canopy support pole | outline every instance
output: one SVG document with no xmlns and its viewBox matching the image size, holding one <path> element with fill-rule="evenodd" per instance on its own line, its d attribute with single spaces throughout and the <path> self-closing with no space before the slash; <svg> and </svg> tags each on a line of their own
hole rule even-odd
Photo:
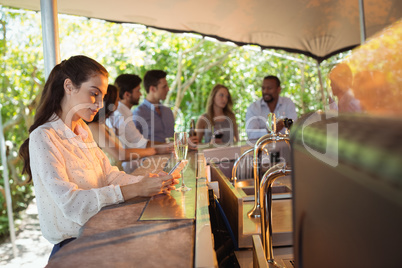
<svg viewBox="0 0 402 268">
<path fill-rule="evenodd" d="M 57 0 L 40 0 L 41 14 L 42 33 L 43 41 L 43 51 L 45 66 L 45 79 L 47 79 L 50 73 L 54 66 L 60 62 L 60 49 L 59 45 L 58 24 L 57 4 Z"/>
<path fill-rule="evenodd" d="M 10 235 L 12 247 L 14 258 L 18 257 L 17 256 L 17 250 L 15 242 L 16 238 L 15 231 L 13 214 L 11 193 L 9 181 L 8 168 L 7 164 L 6 151 L 5 138 L 4 138 L 2 121 L 1 110 L 2 106 L 0 103 L 0 143 L 1 157 L 1 161 L 3 168 L 3 176 L 5 192 L 5 197 L 6 201 L 8 218 Z"/>
<path fill-rule="evenodd" d="M 363 44 L 365 42 L 366 38 L 365 18 L 364 9 L 364 0 L 359 0 L 359 5 L 360 29 L 361 44 Z"/>
</svg>

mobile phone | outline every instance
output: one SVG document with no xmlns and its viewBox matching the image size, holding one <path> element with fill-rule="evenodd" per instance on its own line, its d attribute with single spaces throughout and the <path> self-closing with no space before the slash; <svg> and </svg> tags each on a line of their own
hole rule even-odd
<svg viewBox="0 0 402 268">
<path fill-rule="evenodd" d="M 177 163 L 176 164 L 169 172 L 168 175 L 171 175 L 178 167 L 179 169 L 179 167 L 183 160 L 181 160 Z"/>
<path fill-rule="evenodd" d="M 188 161 L 189 160 L 181 160 L 169 171 L 168 175 L 170 175 L 177 170 L 178 171 L 180 172 L 186 165 Z"/>
</svg>

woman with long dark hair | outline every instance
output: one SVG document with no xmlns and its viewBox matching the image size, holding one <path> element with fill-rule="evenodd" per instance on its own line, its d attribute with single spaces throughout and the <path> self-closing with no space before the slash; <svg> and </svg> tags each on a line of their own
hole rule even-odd
<svg viewBox="0 0 402 268">
<path fill-rule="evenodd" d="M 234 113 L 232 111 L 233 102 L 228 88 L 218 83 L 212 90 L 207 101 L 206 113 L 200 116 L 196 125 L 198 141 L 202 142 L 203 137 L 204 139 L 204 143 L 209 143 L 214 138 L 215 143 L 231 143 L 239 140 L 238 129 Z"/>
<path fill-rule="evenodd" d="M 30 135 L 20 148 L 20 155 L 24 161 L 24 171 L 34 183 L 41 229 L 45 238 L 55 245 L 52 252 L 51 256 L 63 246 L 77 237 L 82 226 L 104 206 L 120 203 L 137 196 L 149 196 L 174 189 L 178 181 L 170 176 L 161 174 L 157 177 L 132 176 L 120 171 L 115 167 L 110 165 L 109 160 L 96 144 L 88 127 L 83 121 L 91 121 L 102 106 L 103 96 L 107 93 L 108 79 L 108 73 L 104 67 L 94 60 L 85 56 L 74 56 L 57 65 L 53 68 L 45 85 L 33 124 L 29 129 Z"/>
<path fill-rule="evenodd" d="M 154 147 L 140 148 L 124 148 L 119 139 L 115 134 L 113 130 L 108 127 L 105 123 L 106 119 L 116 110 L 119 99 L 119 95 L 118 88 L 112 85 L 108 85 L 107 93 L 104 97 L 103 104 L 103 108 L 97 113 L 92 121 L 87 123 L 93 135 L 94 139 L 98 145 L 106 154 L 112 164 L 118 166 L 120 170 L 123 170 L 127 173 L 132 173 L 138 165 L 138 160 L 143 157 L 154 155 L 158 153 Z"/>
</svg>

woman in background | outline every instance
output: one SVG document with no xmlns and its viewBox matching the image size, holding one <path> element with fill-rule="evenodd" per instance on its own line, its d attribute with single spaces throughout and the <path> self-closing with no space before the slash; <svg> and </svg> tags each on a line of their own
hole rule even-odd
<svg viewBox="0 0 402 268">
<path fill-rule="evenodd" d="M 228 144 L 239 140 L 238 129 L 234 113 L 232 111 L 233 103 L 228 88 L 218 83 L 212 90 L 207 101 L 206 113 L 200 116 L 196 125 L 198 141 L 202 142 L 203 137 L 204 139 L 204 143 L 210 143 L 212 138 L 217 143 L 223 143 Z"/>
<path fill-rule="evenodd" d="M 105 123 L 106 119 L 116 110 L 119 100 L 118 89 L 112 85 L 108 85 L 107 93 L 104 97 L 103 102 L 103 108 L 97 113 L 92 121 L 87 123 L 98 146 L 105 152 L 112 164 L 118 166 L 120 170 L 123 170 L 127 173 L 132 173 L 138 165 L 138 159 L 148 156 L 154 155 L 158 153 L 157 148 L 159 147 L 135 148 L 129 148 L 125 149 L 121 144 L 119 139 L 115 134 L 113 130 L 109 129 Z M 165 152 L 164 148 L 161 144 L 161 151 Z"/>
<path fill-rule="evenodd" d="M 91 121 L 102 106 L 103 96 L 107 93 L 108 73 L 104 67 L 94 60 L 84 56 L 74 56 L 53 67 L 44 87 L 39 105 L 37 109 L 33 125 L 29 128 L 30 136 L 20 147 L 20 155 L 24 161 L 23 173 L 27 173 L 29 181 L 33 181 L 36 195 L 39 219 L 43 236 L 54 245 L 50 258 L 62 247 L 76 238 L 81 227 L 104 206 L 120 203 L 138 196 L 150 196 L 163 192 L 170 192 L 179 181 L 169 176 L 161 173 L 156 177 L 129 175 L 110 165 L 109 160 L 96 144 L 88 127 L 83 121 Z"/>
</svg>

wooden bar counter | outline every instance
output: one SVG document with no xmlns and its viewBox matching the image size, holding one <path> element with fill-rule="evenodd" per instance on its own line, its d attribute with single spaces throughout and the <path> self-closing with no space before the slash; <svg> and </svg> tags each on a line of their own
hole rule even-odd
<svg viewBox="0 0 402 268">
<path fill-rule="evenodd" d="M 65 246 L 52 258 L 47 267 L 170 267 L 217 267 L 217 263 L 212 240 L 208 209 L 208 192 L 205 178 L 197 176 L 199 171 L 197 157 L 197 153 L 189 152 L 189 163 L 184 173 L 185 184 L 193 189 L 187 192 L 172 191 L 171 195 L 160 195 L 150 198 L 135 198 L 120 204 L 105 207 L 88 221 L 82 228 L 78 238 Z M 170 167 L 173 163 L 173 157 L 165 156 L 151 156 L 143 162 L 142 166 L 135 170 L 134 175 L 142 175 L 150 172 L 156 173 Z"/>
</svg>

